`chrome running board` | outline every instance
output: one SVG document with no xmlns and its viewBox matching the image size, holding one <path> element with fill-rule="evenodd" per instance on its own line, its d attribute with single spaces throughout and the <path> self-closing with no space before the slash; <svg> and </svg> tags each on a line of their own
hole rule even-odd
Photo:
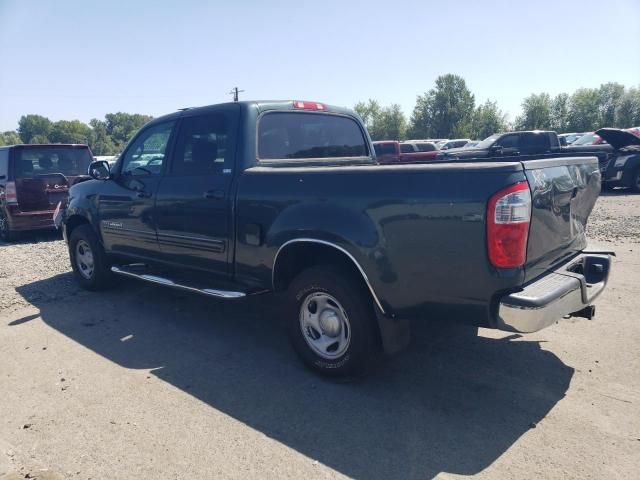
<svg viewBox="0 0 640 480">
<path fill-rule="evenodd" d="M 231 291 L 206 288 L 200 288 L 183 284 L 177 283 L 170 279 L 155 275 L 144 273 L 138 273 L 126 268 L 129 266 L 112 266 L 111 271 L 117 274 L 139 279 L 148 282 L 157 284 L 182 290 L 184 290 L 218 298 L 229 299 L 237 299 L 247 296 L 244 292 Z M 139 267 L 141 264 L 134 264 L 130 267 Z"/>
</svg>

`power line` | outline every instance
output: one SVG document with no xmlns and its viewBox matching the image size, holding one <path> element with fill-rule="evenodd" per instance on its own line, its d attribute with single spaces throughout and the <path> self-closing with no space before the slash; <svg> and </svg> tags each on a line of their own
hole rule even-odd
<svg viewBox="0 0 640 480">
<path fill-rule="evenodd" d="M 239 90 L 238 87 L 234 87 L 229 93 L 231 95 L 233 95 L 234 101 L 234 102 L 238 102 L 239 97 L 239 93 L 244 92 L 244 90 Z"/>
</svg>

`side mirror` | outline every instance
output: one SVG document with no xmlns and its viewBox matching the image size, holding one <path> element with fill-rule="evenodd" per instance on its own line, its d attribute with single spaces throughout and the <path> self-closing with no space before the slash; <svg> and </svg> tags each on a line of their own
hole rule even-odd
<svg viewBox="0 0 640 480">
<path fill-rule="evenodd" d="M 99 180 L 107 180 L 111 178 L 110 166 L 108 162 L 103 160 L 99 160 L 91 163 L 88 169 L 88 174 L 93 178 Z"/>
</svg>

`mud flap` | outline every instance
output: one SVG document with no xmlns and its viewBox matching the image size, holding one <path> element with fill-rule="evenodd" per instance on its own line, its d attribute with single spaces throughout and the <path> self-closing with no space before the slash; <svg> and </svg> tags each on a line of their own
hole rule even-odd
<svg viewBox="0 0 640 480">
<path fill-rule="evenodd" d="M 410 321 L 407 319 L 392 319 L 385 316 L 376 309 L 376 317 L 381 339 L 383 350 L 386 355 L 392 355 L 400 352 L 408 346 L 411 336 Z"/>
</svg>

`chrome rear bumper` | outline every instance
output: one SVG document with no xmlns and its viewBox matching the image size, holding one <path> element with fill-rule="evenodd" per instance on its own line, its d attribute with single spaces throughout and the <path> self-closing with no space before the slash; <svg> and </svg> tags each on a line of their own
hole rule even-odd
<svg viewBox="0 0 640 480">
<path fill-rule="evenodd" d="M 593 313 L 592 302 L 604 290 L 610 271 L 612 252 L 584 252 L 566 264 L 524 286 L 521 291 L 509 294 L 500 299 L 496 321 L 497 328 L 503 330 L 527 333 L 537 331 L 551 325 L 556 321 L 568 315 L 592 317 Z"/>
</svg>

